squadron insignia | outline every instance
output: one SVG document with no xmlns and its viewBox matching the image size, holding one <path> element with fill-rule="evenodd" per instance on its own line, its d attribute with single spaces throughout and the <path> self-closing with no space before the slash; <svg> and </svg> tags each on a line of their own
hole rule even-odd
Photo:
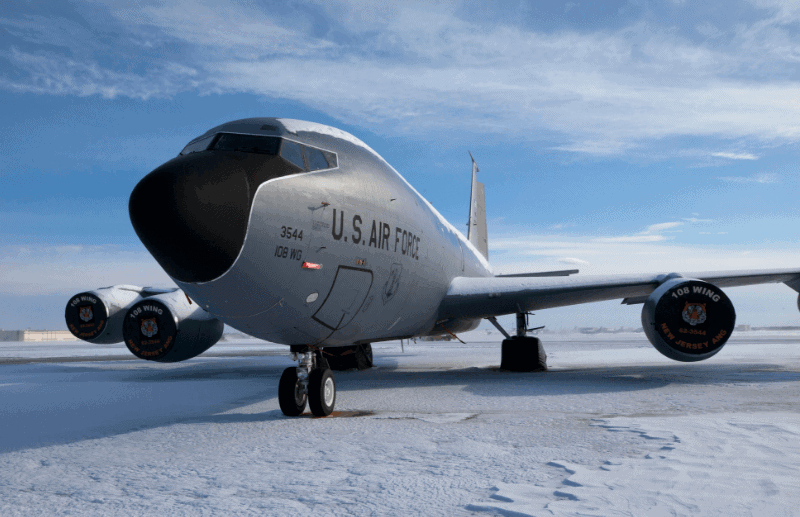
<svg viewBox="0 0 800 517">
<path fill-rule="evenodd" d="M 706 308 L 706 304 L 704 303 L 687 302 L 682 313 L 683 320 L 693 326 L 704 323 L 707 319 Z"/>
<path fill-rule="evenodd" d="M 393 298 L 399 288 L 402 274 L 402 265 L 395 263 L 392 266 L 389 276 L 385 285 L 384 286 L 382 295 L 384 304 Z"/>
<path fill-rule="evenodd" d="M 141 331 L 145 336 L 149 338 L 154 336 L 158 331 L 158 327 L 156 322 L 156 318 L 149 318 L 147 319 L 142 319 L 141 324 Z"/>
<path fill-rule="evenodd" d="M 90 322 L 93 318 L 93 312 L 91 306 L 85 306 L 79 308 L 79 316 L 82 321 L 86 322 Z"/>
</svg>

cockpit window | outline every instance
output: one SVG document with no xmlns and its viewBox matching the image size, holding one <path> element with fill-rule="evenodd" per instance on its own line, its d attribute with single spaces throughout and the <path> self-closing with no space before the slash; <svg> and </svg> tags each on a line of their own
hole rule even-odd
<svg viewBox="0 0 800 517">
<path fill-rule="evenodd" d="M 295 142 L 284 140 L 282 144 L 280 154 L 283 158 L 297 166 L 303 170 L 308 170 L 305 166 L 303 160 L 301 146 Z"/>
<path fill-rule="evenodd" d="M 189 154 L 195 152 L 203 151 L 207 149 L 209 144 L 215 135 L 213 135 L 208 137 L 198 140 L 192 142 L 187 145 L 180 153 L 180 155 L 184 155 Z"/>
<path fill-rule="evenodd" d="M 337 155 L 332 152 L 315 148 L 273 136 L 254 135 L 230 133 L 218 133 L 213 135 L 191 142 L 181 151 L 180 155 L 186 155 L 192 153 L 209 150 L 218 150 L 262 154 L 274 156 L 278 154 L 285 160 L 307 172 L 334 168 L 338 167 Z"/>
<path fill-rule="evenodd" d="M 305 156 L 307 165 L 309 171 L 325 169 L 329 168 L 327 161 L 321 150 L 304 146 L 303 145 L 303 149 Z"/>
<path fill-rule="evenodd" d="M 327 151 L 321 150 L 323 151 L 321 151 L 325 158 L 328 165 L 328 168 L 334 168 L 338 167 L 337 155 L 334 153 Z"/>
<path fill-rule="evenodd" d="M 280 138 L 255 135 L 249 135 L 226 133 L 220 133 L 212 145 L 210 149 L 226 151 L 237 151 L 261 154 L 274 155 L 278 154 L 278 148 L 280 144 Z"/>
</svg>

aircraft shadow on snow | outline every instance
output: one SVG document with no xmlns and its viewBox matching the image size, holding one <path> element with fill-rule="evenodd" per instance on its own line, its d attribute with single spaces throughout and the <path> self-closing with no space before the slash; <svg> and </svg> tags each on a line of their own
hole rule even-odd
<svg viewBox="0 0 800 517">
<path fill-rule="evenodd" d="M 275 386 L 288 358 L 261 358 L 256 362 L 238 358 L 234 361 L 183 363 L 179 365 L 155 365 L 131 369 L 99 363 L 72 367 L 52 364 L 9 366 L 7 373 L 23 374 L 31 392 L 47 390 L 51 375 L 59 378 L 59 385 L 79 396 L 85 409 L 109 407 L 106 388 L 92 389 L 92 383 L 97 382 L 98 386 L 144 384 L 157 393 L 167 392 L 182 384 L 200 399 L 208 395 L 213 399 L 176 415 L 166 409 L 180 399 L 173 396 L 166 405 L 159 403 L 137 405 L 135 418 L 120 418 L 114 414 L 93 416 L 94 422 L 64 409 L 56 399 L 51 402 L 51 408 L 40 407 L 41 414 L 47 415 L 47 429 L 60 429 L 57 434 L 40 435 L 29 416 L 17 419 L 14 412 L 6 412 L 4 425 L 9 429 L 24 425 L 28 431 L 7 441 L 0 449 L 7 451 L 79 442 L 89 438 L 112 436 L 173 425 L 202 423 L 223 424 L 268 422 L 286 419 L 278 409 L 248 414 L 234 413 L 237 409 L 275 399 Z M 719 364 L 696 363 L 671 365 L 588 366 L 535 373 L 516 373 L 500 371 L 495 367 L 472 367 L 446 370 L 441 367 L 397 367 L 390 364 L 369 370 L 338 372 L 337 379 L 339 397 L 346 400 L 348 393 L 375 389 L 412 388 L 439 386 L 461 386 L 463 391 L 482 397 L 545 397 L 634 392 L 684 385 L 754 385 L 781 382 L 800 382 L 800 372 L 779 364 Z M 359 408 L 367 414 L 380 408 Z M 391 356 L 377 363 L 392 363 Z M 462 410 L 470 410 L 467 402 Z"/>
</svg>

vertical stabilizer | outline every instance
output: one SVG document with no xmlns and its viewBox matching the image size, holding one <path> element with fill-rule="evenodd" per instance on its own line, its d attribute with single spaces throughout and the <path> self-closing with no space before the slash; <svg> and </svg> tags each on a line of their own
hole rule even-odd
<svg viewBox="0 0 800 517">
<path fill-rule="evenodd" d="M 472 160 L 472 177 L 470 207 L 470 211 L 468 227 L 468 239 L 484 256 L 488 261 L 488 240 L 486 218 L 484 188 L 484 184 L 477 181 L 478 167 L 470 152 L 470 157 Z"/>
</svg>

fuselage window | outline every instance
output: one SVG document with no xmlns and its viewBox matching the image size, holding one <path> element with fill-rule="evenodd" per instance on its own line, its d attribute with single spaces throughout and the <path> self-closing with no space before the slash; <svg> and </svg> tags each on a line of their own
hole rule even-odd
<svg viewBox="0 0 800 517">
<path fill-rule="evenodd" d="M 280 153 L 281 157 L 303 170 L 307 170 L 304 164 L 300 145 L 292 141 L 284 140 L 282 143 Z"/>
<path fill-rule="evenodd" d="M 280 138 L 276 137 L 269 137 L 257 135 L 249 135 L 226 133 L 220 133 L 212 145 L 210 149 L 225 151 L 235 151 L 271 155 L 277 155 L 280 143 Z"/>
<path fill-rule="evenodd" d="M 180 155 L 184 155 L 192 153 L 206 150 L 211 140 L 217 135 L 213 135 L 190 143 L 180 152 Z"/>
</svg>

